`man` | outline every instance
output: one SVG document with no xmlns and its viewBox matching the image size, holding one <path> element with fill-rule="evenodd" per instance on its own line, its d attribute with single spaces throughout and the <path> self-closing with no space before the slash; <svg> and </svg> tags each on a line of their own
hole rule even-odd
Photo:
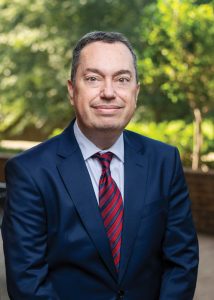
<svg viewBox="0 0 214 300">
<path fill-rule="evenodd" d="M 192 300 L 196 282 L 198 259 L 197 239 L 191 217 L 190 202 L 178 152 L 175 148 L 128 131 L 124 130 L 135 110 L 139 88 L 135 54 L 126 38 L 118 33 L 93 32 L 86 35 L 79 41 L 74 50 L 71 77 L 67 84 L 71 102 L 75 110 L 76 118 L 62 134 L 10 160 L 7 165 L 6 174 L 8 195 L 2 230 L 6 265 L 8 293 L 11 299 L 18 300 L 86 300 L 112 300 L 116 299 L 139 300 Z"/>
</svg>

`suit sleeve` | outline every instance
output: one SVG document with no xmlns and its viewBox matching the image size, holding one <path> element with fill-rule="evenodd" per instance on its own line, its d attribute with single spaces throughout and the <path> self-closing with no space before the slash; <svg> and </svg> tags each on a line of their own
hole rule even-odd
<svg viewBox="0 0 214 300">
<path fill-rule="evenodd" d="M 177 149 L 175 151 L 175 160 L 173 174 L 170 186 L 168 208 L 168 218 L 166 232 L 163 244 L 164 268 L 164 272 L 162 278 L 162 282 L 160 294 L 160 300 L 192 300 L 193 298 L 196 284 L 198 264 L 198 245 L 197 238 L 191 214 L 191 208 L 187 185 L 186 184 L 180 159 Z"/>
<path fill-rule="evenodd" d="M 5 258 L 7 285 L 8 292 L 10 299 L 17 300 L 35 300 L 39 299 L 48 300 L 60 300 L 54 290 L 48 275 L 48 266 L 46 258 L 47 244 L 47 236 L 46 217 L 44 203 L 37 186 L 30 174 L 29 170 L 23 167 L 17 158 L 9 161 L 6 168 L 7 200 L 3 219 L 2 230 L 2 234 Z"/>
</svg>

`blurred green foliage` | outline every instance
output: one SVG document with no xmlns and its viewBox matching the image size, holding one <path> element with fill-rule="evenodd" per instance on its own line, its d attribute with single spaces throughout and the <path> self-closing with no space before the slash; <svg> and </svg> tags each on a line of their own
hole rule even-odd
<svg viewBox="0 0 214 300">
<path fill-rule="evenodd" d="M 47 136 L 56 126 L 64 127 L 69 121 L 73 113 L 68 103 L 66 81 L 69 77 L 70 64 L 72 49 L 77 40 L 88 31 L 97 30 L 115 30 L 124 32 L 134 44 L 139 35 L 134 31 L 140 21 L 142 13 L 146 0 L 103 0 L 71 0 L 53 1 L 45 0 L 15 0 L 11 1 L 0 0 L 1 21 L 0 26 L 0 92 L 1 96 L 0 103 L 0 137 L 19 136 L 27 126 L 34 127 L 42 132 Z"/>
<path fill-rule="evenodd" d="M 148 107 L 153 112 L 152 117 L 156 122 L 178 118 L 182 118 L 188 122 L 194 121 L 192 160 L 192 168 L 196 169 L 200 167 L 200 157 L 202 153 L 203 139 L 205 142 L 206 136 L 203 136 L 202 126 L 203 118 L 209 118 L 213 120 L 214 108 L 214 17 L 213 0 L 206 4 L 196 5 L 196 1 L 192 0 L 159 0 L 154 4 L 149 5 L 145 9 L 140 28 L 142 46 L 141 57 L 139 62 L 142 86 L 142 96 L 139 100 L 144 99 L 145 107 Z M 139 119 L 143 118 L 141 114 Z"/>
<path fill-rule="evenodd" d="M 142 96 L 139 100 L 144 100 L 144 105 L 149 107 L 154 112 L 152 118 L 158 121 L 165 119 L 172 119 L 182 117 L 188 120 L 193 119 L 195 107 L 199 109 L 202 115 L 210 116 L 214 111 L 214 41 L 214 10 L 212 4 L 195 5 L 196 1 L 190 0 L 158 0 L 157 3 L 147 6 L 145 9 L 139 29 L 140 35 L 140 40 L 142 45 L 139 54 L 140 59 L 139 63 L 142 86 Z"/>
<path fill-rule="evenodd" d="M 37 140 L 35 132 L 41 133 L 40 138 L 45 138 L 56 128 L 62 128 L 66 126 L 74 114 L 68 102 L 66 81 L 69 77 L 71 53 L 76 41 L 84 34 L 89 31 L 96 30 L 121 31 L 129 38 L 139 57 L 139 68 L 141 87 L 141 91 L 138 103 L 138 108 L 134 121 L 157 122 L 156 128 L 160 126 L 158 138 L 162 138 L 161 132 L 166 130 L 163 124 L 170 124 L 172 120 L 181 119 L 175 127 L 179 126 L 181 132 L 193 125 L 187 125 L 194 120 L 194 109 L 199 109 L 203 117 L 213 122 L 214 104 L 214 1 L 196 0 L 89 0 L 31 0 L 15 0 L 11 1 L 0 0 L 1 19 L 0 28 L 0 138 L 12 138 L 25 137 L 28 128 L 28 139 Z M 204 138 L 202 153 L 213 151 L 213 138 L 208 140 L 207 130 L 203 130 Z M 193 134 L 189 128 L 188 141 L 182 140 L 186 148 L 186 153 L 191 153 Z M 181 140 L 177 133 L 165 142 L 175 143 Z"/>
</svg>

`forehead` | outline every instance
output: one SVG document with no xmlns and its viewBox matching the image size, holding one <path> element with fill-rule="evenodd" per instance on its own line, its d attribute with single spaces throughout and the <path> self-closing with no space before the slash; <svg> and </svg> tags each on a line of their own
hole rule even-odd
<svg viewBox="0 0 214 300">
<path fill-rule="evenodd" d="M 111 43 L 101 42 L 99 41 L 91 43 L 83 48 L 80 54 L 79 64 L 80 68 L 94 68 L 109 69 L 113 68 L 118 69 L 128 69 L 132 72 L 134 72 L 134 64 L 132 55 L 130 51 L 127 46 L 120 42 Z"/>
</svg>

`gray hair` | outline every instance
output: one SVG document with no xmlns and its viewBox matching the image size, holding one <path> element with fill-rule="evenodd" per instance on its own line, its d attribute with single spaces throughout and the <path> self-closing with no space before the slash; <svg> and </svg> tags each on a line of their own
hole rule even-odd
<svg viewBox="0 0 214 300">
<path fill-rule="evenodd" d="M 114 43 L 118 42 L 122 43 L 130 50 L 133 60 L 134 67 L 135 71 L 136 81 L 138 82 L 139 76 L 138 78 L 137 63 L 137 58 L 131 45 L 128 39 L 122 34 L 118 32 L 113 32 L 93 31 L 95 32 L 90 32 L 85 35 L 79 40 L 74 48 L 73 53 L 71 71 L 71 80 L 74 84 L 79 61 L 81 52 L 84 47 L 89 44 L 94 42 L 101 41 L 105 43 Z"/>
</svg>

